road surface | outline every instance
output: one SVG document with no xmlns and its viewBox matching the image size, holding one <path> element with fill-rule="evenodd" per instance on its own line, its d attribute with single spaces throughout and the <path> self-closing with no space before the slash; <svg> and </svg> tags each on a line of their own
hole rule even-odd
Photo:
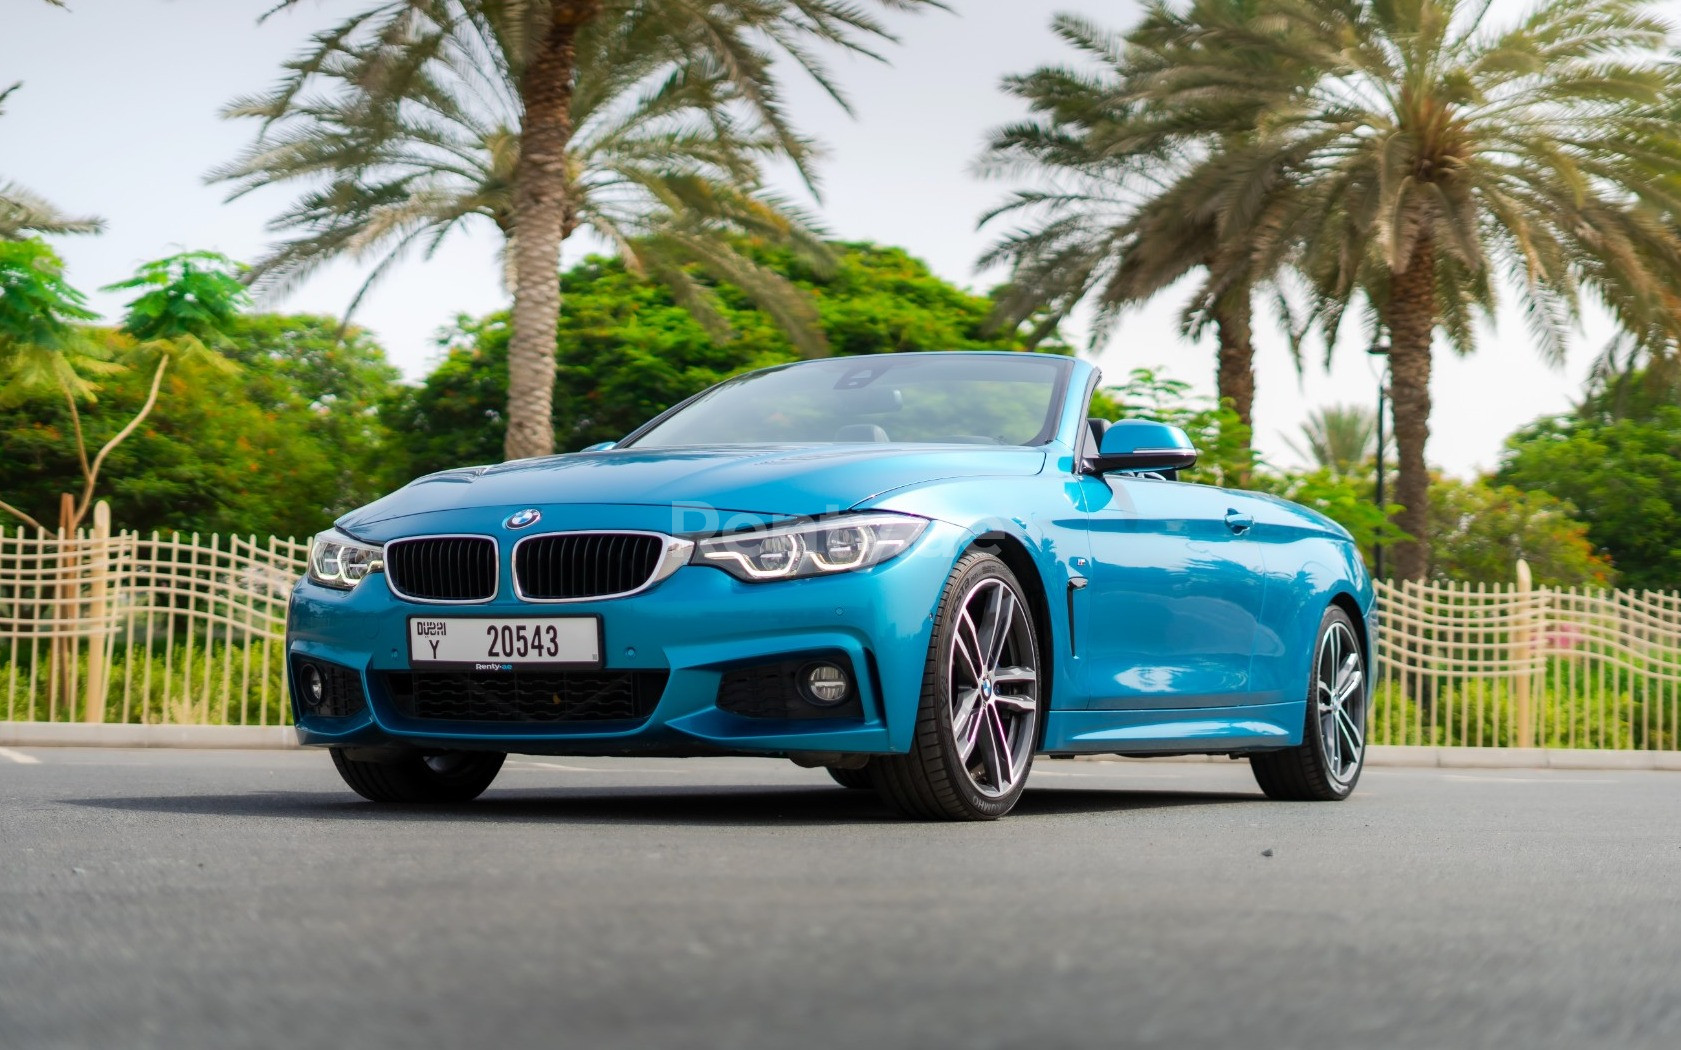
<svg viewBox="0 0 1681 1050">
<path fill-rule="evenodd" d="M 907 823 L 818 773 L 773 760 L 513 759 L 486 797 L 468 806 L 408 809 L 371 806 L 343 789 L 324 753 L 9 749 L 0 754 L 0 1048 L 385 1047 L 553 1048 L 1244 1047 L 1674 1047 L 1681 1044 L 1681 773 L 1372 769 L 1347 804 L 1274 804 L 1259 796 L 1244 764 L 1041 762 L 1016 814 L 992 825 Z"/>
</svg>

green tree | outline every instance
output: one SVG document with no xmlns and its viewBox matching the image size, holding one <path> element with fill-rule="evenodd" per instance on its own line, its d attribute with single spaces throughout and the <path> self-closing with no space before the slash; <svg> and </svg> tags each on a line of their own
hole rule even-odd
<svg viewBox="0 0 1681 1050">
<path fill-rule="evenodd" d="M 104 287 L 106 291 L 133 291 L 138 293 L 126 306 L 122 329 L 142 345 L 183 356 L 207 356 L 229 347 L 228 333 L 250 299 L 238 276 L 240 267 L 218 253 L 192 250 L 142 264 L 133 277 Z"/>
<path fill-rule="evenodd" d="M 87 308 L 85 295 L 70 285 L 63 275 L 62 260 L 43 241 L 33 239 L 0 244 L 0 381 L 0 391 L 15 392 L 28 386 L 65 387 L 82 396 L 91 390 L 81 371 L 98 369 L 87 356 L 98 351 L 81 339 L 79 323 L 95 319 L 98 315 Z"/>
<path fill-rule="evenodd" d="M 8 395 L 14 400 L 43 392 L 62 397 L 80 480 L 80 495 L 68 502 L 60 524 L 74 532 L 91 508 L 107 458 L 135 433 L 155 407 L 171 360 L 193 363 L 197 368 L 231 370 L 233 366 L 217 352 L 247 295 L 228 260 L 214 253 L 188 252 L 142 265 L 132 279 L 110 286 L 108 290 L 133 290 L 141 293 L 129 303 L 121 330 L 99 334 L 74 323 L 93 319 L 80 294 L 63 281 L 56 256 L 37 241 L 0 244 L 0 325 L 0 364 L 6 371 Z M 89 376 L 118 374 L 131 368 L 150 371 L 151 379 L 145 398 L 92 455 L 79 403 L 96 401 L 98 386 Z M 42 521 L 11 504 L 0 507 L 40 529 Z"/>
<path fill-rule="evenodd" d="M 385 460 L 401 437 L 390 432 L 379 410 L 399 387 L 400 372 L 388 362 L 383 348 L 364 330 L 323 315 L 243 314 L 229 330 L 226 355 L 242 368 L 239 396 L 280 424 L 282 439 L 278 451 L 299 481 L 280 497 L 285 501 L 264 527 L 281 535 L 312 535 L 337 515 L 385 494 Z"/>
<path fill-rule="evenodd" d="M 670 281 L 679 300 L 715 321 L 702 286 L 684 264 L 699 263 L 757 296 L 796 331 L 809 329 L 807 309 L 771 276 L 746 265 L 724 235 L 745 232 L 799 238 L 801 222 L 758 189 L 758 161 L 773 155 L 790 158 L 809 176 L 810 146 L 791 126 L 781 105 L 777 55 L 810 72 L 838 101 L 840 96 L 818 53 L 825 43 L 858 54 L 892 37 L 868 8 L 910 10 L 934 0 L 730 0 L 707 4 L 660 0 L 385 0 L 318 36 L 275 93 L 234 105 L 234 114 L 260 115 L 268 126 L 294 121 L 271 147 L 263 140 L 229 172 L 251 186 L 320 174 L 327 185 L 280 218 L 280 226 L 328 236 L 304 261 L 364 250 L 399 253 L 412 242 L 435 244 L 463 217 L 501 214 L 513 295 L 505 453 L 511 459 L 552 451 L 553 349 L 561 300 L 554 275 L 562 242 L 581 222 L 595 225 L 636 266 Z"/>
<path fill-rule="evenodd" d="M 1527 492 L 1483 480 L 1467 481 L 1439 476 L 1432 480 L 1429 542 L 1432 558 L 1427 579 L 1507 585 L 1514 580 L 1516 560 L 1528 560 L 1537 584 L 1549 586 L 1608 586 L 1616 578 L 1610 559 L 1588 538 L 1588 529 L 1572 505 L 1541 492 Z M 1390 547 L 1409 538 L 1391 520 L 1397 506 L 1377 507 L 1372 476 L 1338 472 L 1322 467 L 1304 472 L 1258 473 L 1257 487 L 1319 511 L 1350 531 L 1369 566 L 1376 542 Z"/>
<path fill-rule="evenodd" d="M 86 307 L 86 297 L 63 278 L 61 259 L 40 240 L 0 242 L 0 404 L 16 403 L 37 391 L 50 391 L 55 397 L 61 394 L 73 414 L 78 399 L 91 397 L 95 388 L 86 376 L 114 370 L 103 347 L 89 338 L 80 324 L 98 316 Z M 39 530 L 45 527 L 42 521 L 12 503 L 0 500 L 0 509 Z M 84 473 L 88 462 L 84 443 L 79 444 Z"/>
<path fill-rule="evenodd" d="M 1526 491 L 1548 493 L 1577 507 L 1591 543 L 1608 553 L 1624 586 L 1638 589 L 1681 590 L 1681 406 L 1657 405 L 1638 417 L 1611 418 L 1594 412 L 1591 405 L 1584 414 L 1542 418 L 1509 438 L 1497 480 Z"/>
<path fill-rule="evenodd" d="M 1514 580 L 1517 559 L 1527 560 L 1537 586 L 1610 586 L 1616 576 L 1610 559 L 1596 550 L 1588 535 L 1590 527 L 1578 519 L 1576 507 L 1541 491 L 1525 492 L 1511 486 L 1437 478 L 1431 488 L 1430 579 L 1507 585 Z"/>
<path fill-rule="evenodd" d="M 592 257 L 562 274 L 560 285 L 568 303 L 557 337 L 556 418 L 560 447 L 571 449 L 618 438 L 672 404 L 736 372 L 797 359 L 799 353 L 782 328 L 740 289 L 723 282 L 712 286 L 721 312 L 737 336 L 720 344 L 677 301 L 668 285 L 633 274 L 621 258 Z M 990 330 L 991 301 L 951 286 L 902 249 L 855 243 L 834 245 L 835 265 L 815 268 L 796 252 L 759 245 L 745 248 L 760 265 L 780 274 L 815 302 L 821 331 L 836 351 L 851 354 L 940 349 L 1021 349 L 1019 336 Z M 419 474 L 466 463 L 496 461 L 502 448 L 510 320 L 502 311 L 480 319 L 461 319 L 448 340 L 446 356 L 420 388 L 405 390 L 386 407 L 386 422 L 405 437 L 392 456 L 391 485 L 400 484 Z"/>
<path fill-rule="evenodd" d="M 379 404 L 392 392 L 397 374 L 365 332 L 353 327 L 340 339 L 338 320 L 328 317 L 257 314 L 237 316 L 227 328 L 224 356 L 240 365 L 236 371 L 189 359 L 169 367 L 155 409 L 106 462 L 101 487 L 112 503 L 114 524 L 127 529 L 305 536 L 325 527 L 335 515 L 381 495 L 388 438 L 378 415 Z M 53 511 L 64 479 L 79 471 L 70 415 L 62 398 L 38 396 L 0 400 L 0 430 L 6 433 L 7 456 L 0 458 L 0 491 L 42 517 Z M 100 380 L 99 416 L 110 419 L 131 418 L 147 398 L 153 373 L 131 367 Z M 86 336 L 122 348 L 130 338 L 112 329 L 90 329 Z"/>
<path fill-rule="evenodd" d="M 1389 341 L 1402 528 L 1416 538 L 1396 548 L 1397 575 L 1417 580 L 1428 573 L 1429 475 L 1426 464 L 1432 341 L 1438 331 L 1462 353 L 1473 349 L 1477 314 L 1490 317 L 1503 274 L 1520 302 L 1543 359 L 1558 361 L 1587 289 L 1630 331 L 1675 320 L 1663 310 L 1681 288 L 1681 242 L 1663 216 L 1681 213 L 1681 182 L 1672 177 L 1681 155 L 1673 102 L 1678 86 L 1674 35 L 1637 0 L 1546 0 L 1514 25 L 1497 27 L 1485 0 L 1278 0 L 1251 20 L 1204 27 L 1175 52 L 1176 63 L 1154 103 L 1193 119 L 1212 111 L 1215 131 L 1231 125 L 1209 98 L 1231 97 L 1261 110 L 1256 133 L 1224 149 L 1226 177 L 1206 181 L 1210 200 L 1256 200 L 1278 205 L 1246 238 L 1252 258 L 1285 261 L 1308 282 L 1312 297 L 1306 317 L 1333 346 L 1347 308 L 1364 301 L 1373 327 Z M 1284 55 L 1277 67 L 1258 57 Z M 1290 192 L 1273 193 L 1282 178 Z"/>
</svg>

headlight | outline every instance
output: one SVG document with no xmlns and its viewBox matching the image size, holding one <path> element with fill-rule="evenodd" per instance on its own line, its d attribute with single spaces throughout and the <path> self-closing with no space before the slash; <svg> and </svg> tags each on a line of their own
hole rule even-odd
<svg viewBox="0 0 1681 1050">
<path fill-rule="evenodd" d="M 382 547 L 355 540 L 339 530 L 333 529 L 317 535 L 312 542 L 308 576 L 313 582 L 338 589 L 351 590 L 369 573 L 383 571 Z"/>
<path fill-rule="evenodd" d="M 826 575 L 871 567 L 895 556 L 909 547 L 928 524 L 925 519 L 896 514 L 876 513 L 843 516 L 699 540 L 691 562 L 716 566 L 745 581 L 758 582 Z"/>
</svg>

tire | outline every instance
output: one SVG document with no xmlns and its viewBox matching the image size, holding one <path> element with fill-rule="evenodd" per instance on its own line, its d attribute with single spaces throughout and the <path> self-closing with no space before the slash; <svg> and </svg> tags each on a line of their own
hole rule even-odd
<svg viewBox="0 0 1681 1050">
<path fill-rule="evenodd" d="M 854 790 L 868 790 L 873 788 L 874 782 L 870 769 L 868 765 L 861 768 L 848 768 L 826 767 L 828 774 L 841 787 Z"/>
<path fill-rule="evenodd" d="M 1369 707 L 1369 676 L 1354 624 L 1344 611 L 1334 605 L 1324 613 L 1318 630 L 1310 669 L 1302 745 L 1289 749 L 1250 756 L 1251 771 L 1263 792 L 1272 799 L 1295 801 L 1340 801 L 1352 794 L 1363 768 Z"/>
<path fill-rule="evenodd" d="M 367 761 L 348 758 L 340 747 L 330 749 L 334 764 L 346 784 L 359 795 L 371 801 L 383 803 L 460 803 L 473 800 L 485 791 L 497 775 L 506 757 L 504 753 L 455 751 L 427 754 L 417 752 L 407 753 L 387 761 Z"/>
<path fill-rule="evenodd" d="M 873 759 L 867 769 L 881 798 L 908 817 L 935 820 L 992 820 L 1011 811 L 1024 788 L 1037 744 L 1041 706 L 1040 649 L 1030 609 L 1018 582 L 1004 562 L 988 552 L 976 551 L 963 556 L 948 579 L 937 608 L 910 753 Z"/>
</svg>

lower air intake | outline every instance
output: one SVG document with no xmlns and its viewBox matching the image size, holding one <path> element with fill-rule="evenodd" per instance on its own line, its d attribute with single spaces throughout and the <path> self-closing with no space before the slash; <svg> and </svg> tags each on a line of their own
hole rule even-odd
<svg viewBox="0 0 1681 1050">
<path fill-rule="evenodd" d="M 366 699 L 360 674 L 355 670 L 331 662 L 294 657 L 292 661 L 290 683 L 304 713 L 318 717 L 350 717 L 363 711 Z"/>
<path fill-rule="evenodd" d="M 385 684 L 399 713 L 415 719 L 491 723 L 566 723 L 640 721 L 650 716 L 669 678 L 668 672 L 636 671 L 581 671 L 547 672 L 519 671 L 498 673 L 466 672 L 387 673 Z"/>
<path fill-rule="evenodd" d="M 828 719 L 861 717 L 863 712 L 856 686 L 852 687 L 841 701 L 829 704 L 815 703 L 799 685 L 802 671 L 819 662 L 834 664 L 844 669 L 849 677 L 853 676 L 852 663 L 843 653 L 818 653 L 782 661 L 730 670 L 722 676 L 716 702 L 718 709 L 748 718 L 769 719 Z"/>
</svg>

